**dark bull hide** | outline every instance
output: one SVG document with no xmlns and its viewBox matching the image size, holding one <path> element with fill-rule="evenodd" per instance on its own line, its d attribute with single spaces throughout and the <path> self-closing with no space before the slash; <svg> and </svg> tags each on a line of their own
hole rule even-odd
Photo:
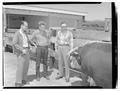
<svg viewBox="0 0 120 91">
<path fill-rule="evenodd" d="M 78 49 L 71 53 L 71 56 L 74 56 L 77 60 L 78 63 L 81 67 L 80 71 L 87 75 L 88 76 L 92 77 L 95 82 L 97 86 L 100 86 L 104 88 L 112 88 L 112 49 L 111 44 L 105 43 L 93 43 L 89 44 L 84 45 L 86 46 L 80 47 Z M 75 54 L 76 51 L 79 54 Z"/>
</svg>

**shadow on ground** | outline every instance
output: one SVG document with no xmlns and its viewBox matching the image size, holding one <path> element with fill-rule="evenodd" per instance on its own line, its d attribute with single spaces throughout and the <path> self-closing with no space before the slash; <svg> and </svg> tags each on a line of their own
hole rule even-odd
<svg viewBox="0 0 120 91">
<path fill-rule="evenodd" d="M 36 74 L 32 74 L 34 75 L 28 75 L 28 79 L 27 77 L 28 82 L 32 82 L 35 78 L 36 80 Z M 44 72 L 40 72 L 40 78 L 44 76 L 46 74 Z M 50 76 L 51 75 L 53 71 L 48 71 L 47 75 Z"/>
</svg>

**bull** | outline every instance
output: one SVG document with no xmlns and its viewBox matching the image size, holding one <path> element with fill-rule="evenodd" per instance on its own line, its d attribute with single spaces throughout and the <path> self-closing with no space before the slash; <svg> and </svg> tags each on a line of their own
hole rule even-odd
<svg viewBox="0 0 120 91">
<path fill-rule="evenodd" d="M 104 88 L 111 88 L 112 86 L 112 47 L 110 43 L 100 43 L 96 42 L 94 43 L 86 44 L 85 46 L 76 48 L 75 50 L 71 52 L 70 56 L 76 59 L 77 60 L 72 60 L 71 63 L 75 63 L 79 64 L 79 67 L 78 67 L 74 64 L 70 65 L 73 66 L 77 69 L 79 68 L 81 73 L 83 73 L 82 78 L 85 77 L 86 77 L 87 80 L 88 78 L 88 76 L 92 78 L 93 78 L 93 81 L 94 79 L 96 85 Z"/>
</svg>

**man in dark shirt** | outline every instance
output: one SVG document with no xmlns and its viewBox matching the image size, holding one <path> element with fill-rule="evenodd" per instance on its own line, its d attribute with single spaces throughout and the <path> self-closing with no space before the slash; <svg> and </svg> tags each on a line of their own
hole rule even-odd
<svg viewBox="0 0 120 91">
<path fill-rule="evenodd" d="M 37 56 L 36 61 L 36 77 L 38 82 L 40 79 L 40 73 L 39 68 L 40 70 L 40 62 L 43 63 L 44 76 L 48 81 L 49 79 L 47 72 L 48 68 L 47 62 L 48 58 L 48 48 L 49 42 L 48 31 L 46 30 L 46 26 L 45 22 L 41 21 L 40 23 L 39 21 L 39 29 L 33 33 L 32 38 L 31 40 L 35 42 L 37 46 L 36 53 L 36 58 Z"/>
</svg>

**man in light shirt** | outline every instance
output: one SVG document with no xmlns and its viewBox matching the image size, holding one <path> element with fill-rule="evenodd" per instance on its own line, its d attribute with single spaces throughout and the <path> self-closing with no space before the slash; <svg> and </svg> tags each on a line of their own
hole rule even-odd
<svg viewBox="0 0 120 91">
<path fill-rule="evenodd" d="M 40 73 L 40 69 L 39 71 L 40 67 L 40 63 L 43 63 L 43 69 L 44 75 L 43 75 L 48 81 L 49 79 L 48 74 L 47 70 L 48 72 L 48 63 L 47 65 L 48 59 L 48 52 L 49 40 L 48 31 L 46 30 L 46 26 L 45 22 L 42 21 L 38 23 L 39 25 L 39 29 L 35 31 L 32 35 L 32 36 L 31 40 L 36 43 L 37 47 L 36 52 L 36 58 L 37 56 L 36 61 L 36 80 L 39 81 L 40 81 L 40 76 L 41 78 Z"/>
<path fill-rule="evenodd" d="M 27 83 L 27 74 L 29 66 L 29 46 L 30 48 L 28 38 L 26 34 L 26 33 L 28 30 L 28 23 L 26 21 L 22 21 L 20 30 L 15 33 L 15 35 L 13 39 L 13 44 L 14 52 L 17 56 L 17 64 L 16 79 L 15 86 L 20 87 Z"/>
<path fill-rule="evenodd" d="M 64 69 L 63 64 L 65 64 L 65 76 L 66 82 L 69 82 L 69 53 L 71 49 L 72 51 L 73 47 L 73 36 L 71 32 L 67 29 L 67 24 L 66 23 L 62 23 L 61 26 L 61 31 L 58 32 L 57 36 L 57 40 L 58 54 L 58 64 L 59 72 L 59 76 L 56 77 L 56 79 L 59 79 L 63 77 L 63 75 Z"/>
</svg>

